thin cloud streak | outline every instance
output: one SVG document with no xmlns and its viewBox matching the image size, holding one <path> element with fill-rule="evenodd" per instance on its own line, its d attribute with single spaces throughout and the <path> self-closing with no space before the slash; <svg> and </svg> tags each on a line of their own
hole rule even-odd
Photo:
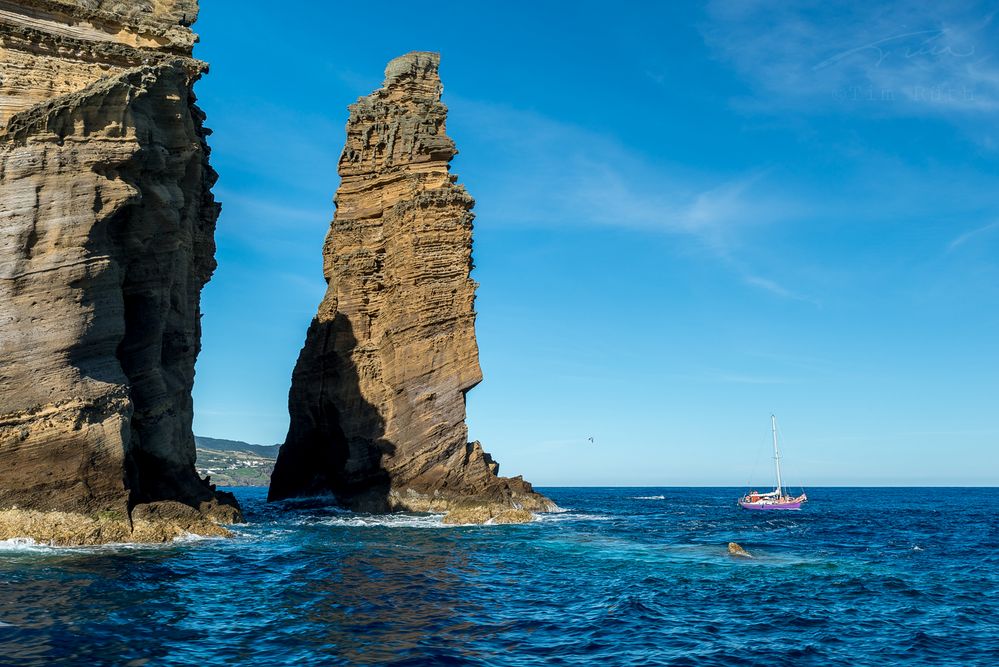
<svg viewBox="0 0 999 667">
<path fill-rule="evenodd" d="M 241 218 L 250 218 L 263 221 L 269 226 L 279 227 L 286 226 L 290 223 L 300 223 L 309 228 L 327 225 L 332 218 L 334 208 L 331 202 L 327 210 L 294 206 L 288 205 L 281 201 L 264 197 L 254 197 L 238 194 L 233 191 L 223 188 L 215 189 L 215 197 L 222 203 L 224 212 L 230 209 L 237 210 Z"/>
<path fill-rule="evenodd" d="M 794 384 L 796 381 L 788 378 L 764 376 L 744 375 L 722 375 L 717 378 L 717 382 L 728 384 L 772 385 Z"/>
<path fill-rule="evenodd" d="M 999 229 L 999 220 L 961 234 L 952 240 L 948 245 L 948 252 L 953 251 L 966 244 L 973 239 L 978 238 L 987 233 L 995 229 Z"/>
<path fill-rule="evenodd" d="M 781 298 L 805 302 L 818 306 L 822 304 L 818 300 L 798 294 L 790 290 L 773 280 L 756 275 L 744 275 L 743 280 L 746 284 L 763 290 Z"/>
<path fill-rule="evenodd" d="M 802 381 L 791 377 L 749 374 L 734 372 L 704 370 L 703 372 L 685 373 L 674 373 L 667 375 L 671 379 L 690 383 L 713 384 L 756 385 L 781 385 L 796 384 Z"/>
<path fill-rule="evenodd" d="M 802 11 L 801 5 L 763 1 L 751 5 L 715 2 L 708 6 L 709 22 L 703 32 L 706 43 L 735 67 L 758 91 L 750 106 L 763 110 L 793 108 L 823 112 L 839 108 L 845 111 L 865 110 L 878 115 L 926 115 L 945 116 L 988 113 L 999 109 L 999 69 L 996 65 L 996 29 L 993 13 L 976 14 L 973 10 L 946 4 L 911 6 L 855 3 Z"/>
</svg>

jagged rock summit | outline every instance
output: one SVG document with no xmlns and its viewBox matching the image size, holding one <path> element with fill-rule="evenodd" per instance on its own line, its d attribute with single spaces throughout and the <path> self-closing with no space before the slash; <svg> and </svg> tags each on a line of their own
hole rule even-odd
<svg viewBox="0 0 999 667">
<path fill-rule="evenodd" d="M 289 401 L 291 425 L 274 470 L 269 495 L 271 500 L 332 493 L 343 505 L 360 510 L 448 511 L 446 521 L 461 523 L 530 521 L 530 511 L 554 510 L 554 505 L 520 478 L 498 477 L 498 466 L 477 442 L 469 442 L 465 418 L 465 394 L 482 380 L 474 327 L 475 282 L 471 279 L 473 200 L 448 169 L 456 150 L 446 131 L 437 53 L 413 52 L 390 61 L 382 88 L 350 105 L 346 144 L 339 163 L 341 183 L 335 198 L 336 211 L 323 251 L 327 291 L 311 325 L 293 375 Z"/>
<path fill-rule="evenodd" d="M 0 539 L 23 536 L 63 544 L 169 540 L 184 533 L 227 534 L 220 524 L 240 519 L 234 498 L 218 493 L 195 473 L 195 445 L 191 428 L 194 363 L 200 348 L 200 291 L 215 269 L 213 235 L 219 207 L 209 190 L 217 177 L 209 165 L 202 115 L 191 88 L 207 66 L 191 57 L 197 8 L 196 0 L 1 0 L 0 5 L 0 61 L 4 83 L 0 101 L 0 523 Z"/>
</svg>

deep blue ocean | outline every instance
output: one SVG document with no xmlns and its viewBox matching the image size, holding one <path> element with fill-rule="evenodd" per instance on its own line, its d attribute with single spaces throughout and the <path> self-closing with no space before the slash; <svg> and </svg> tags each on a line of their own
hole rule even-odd
<svg viewBox="0 0 999 667">
<path fill-rule="evenodd" d="M 436 516 L 370 516 L 349 514 L 313 503 L 267 505 L 264 489 L 235 489 L 249 520 L 232 540 L 191 540 L 166 546 L 61 548 L 0 541 L 0 665 L 326 665 L 330 664 L 459 665 L 995 665 L 999 659 L 999 489 L 812 489 L 805 510 L 790 513 L 748 512 L 734 506 L 739 489 L 684 488 L 542 489 L 566 511 L 520 526 L 448 527 Z M 751 560 L 731 557 L 725 547 L 734 540 L 756 556 Z"/>
</svg>

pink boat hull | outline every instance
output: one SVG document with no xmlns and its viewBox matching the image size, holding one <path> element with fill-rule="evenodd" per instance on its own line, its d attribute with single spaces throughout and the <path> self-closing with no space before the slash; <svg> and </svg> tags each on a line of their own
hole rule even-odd
<svg viewBox="0 0 999 667">
<path fill-rule="evenodd" d="M 739 501 L 739 505 L 744 509 L 751 510 L 800 510 L 803 503 L 803 501 L 786 502 L 776 503 L 754 503 Z"/>
</svg>

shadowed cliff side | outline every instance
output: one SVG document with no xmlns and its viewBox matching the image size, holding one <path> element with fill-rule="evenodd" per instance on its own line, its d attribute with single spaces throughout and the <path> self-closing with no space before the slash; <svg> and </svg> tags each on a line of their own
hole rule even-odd
<svg viewBox="0 0 999 667">
<path fill-rule="evenodd" d="M 219 524 L 240 519 L 236 501 L 197 476 L 192 429 L 194 363 L 200 348 L 200 291 L 215 269 L 213 232 L 219 211 L 210 190 L 217 176 L 208 163 L 207 133 L 192 88 L 207 66 L 190 57 L 197 3 L 187 0 L 141 3 L 59 1 L 4 3 L 0 19 L 0 60 L 5 67 L 0 136 L 0 323 L 0 539 L 22 536 L 65 544 L 168 540 L 184 533 L 228 534 Z"/>
<path fill-rule="evenodd" d="M 298 361 L 289 398 L 291 426 L 275 467 L 269 496 L 272 500 L 328 493 L 350 508 L 371 510 L 449 511 L 448 520 L 466 522 L 530 520 L 530 510 L 543 511 L 555 506 L 520 478 L 498 478 L 498 466 L 477 442 L 469 442 L 465 418 L 465 394 L 482 380 L 474 329 L 475 282 L 471 279 L 473 200 L 448 169 L 456 150 L 446 131 L 437 53 L 413 52 L 389 62 L 383 87 L 350 106 L 346 144 L 338 166 L 342 182 L 336 196 L 336 213 L 323 249 L 327 290 Z"/>
<path fill-rule="evenodd" d="M 360 381 L 350 353 L 357 345 L 350 322 L 343 314 L 333 313 L 333 320 L 314 319 L 308 331 L 305 346 L 294 371 L 289 401 L 291 420 L 287 441 L 297 443 L 293 447 L 283 446 L 276 462 L 268 494 L 270 501 L 299 496 L 333 495 L 342 503 L 360 511 L 383 512 L 389 510 L 389 474 L 381 465 L 382 455 L 394 455 L 394 447 L 384 439 L 384 420 L 377 411 L 360 393 Z M 351 428 L 349 439 L 341 425 L 343 412 L 348 414 Z"/>
</svg>

